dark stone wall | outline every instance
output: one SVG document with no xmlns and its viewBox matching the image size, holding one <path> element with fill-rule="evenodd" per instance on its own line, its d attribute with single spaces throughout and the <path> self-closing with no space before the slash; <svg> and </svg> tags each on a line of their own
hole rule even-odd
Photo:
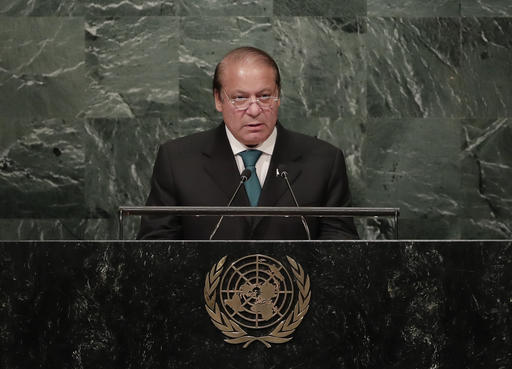
<svg viewBox="0 0 512 369">
<path fill-rule="evenodd" d="M 221 120 L 213 105 L 210 87 L 214 66 L 224 53 L 237 46 L 250 44 L 265 49 L 277 58 L 283 74 L 283 96 L 280 119 L 286 127 L 325 139 L 345 150 L 355 206 L 400 206 L 401 237 L 419 239 L 474 238 L 512 238 L 512 120 L 512 3 L 508 0 L 264 0 L 260 1 L 196 0 L 127 1 L 91 0 L 4 0 L 0 2 L 0 239 L 108 239 L 116 237 L 116 210 L 119 205 L 142 205 L 147 195 L 152 165 L 159 142 L 215 126 Z M 359 225 L 364 238 L 386 238 L 390 234 L 385 224 L 362 220 Z M 138 222 L 134 218 L 127 225 L 127 237 L 133 237 Z"/>
<path fill-rule="evenodd" d="M 82 369 L 99 368 L 268 368 L 285 369 L 300 368 L 449 369 L 470 368 L 503 369 L 512 367 L 512 302 L 510 293 L 512 286 L 512 249 L 510 241 L 430 241 L 398 242 L 392 241 L 296 242 L 38 242 L 0 242 L 0 367 L 7 369 L 58 368 Z M 280 262 L 285 267 L 280 271 L 291 269 L 285 256 L 291 256 L 310 279 L 309 309 L 287 343 L 273 344 L 269 349 L 259 342 L 253 342 L 246 348 L 224 342 L 225 336 L 212 322 L 205 309 L 204 289 L 206 276 L 218 261 L 227 256 L 222 275 L 235 260 L 252 254 L 263 254 Z M 258 337 L 269 333 L 263 329 L 250 333 Z M 213 299 L 220 304 L 220 291 Z"/>
</svg>

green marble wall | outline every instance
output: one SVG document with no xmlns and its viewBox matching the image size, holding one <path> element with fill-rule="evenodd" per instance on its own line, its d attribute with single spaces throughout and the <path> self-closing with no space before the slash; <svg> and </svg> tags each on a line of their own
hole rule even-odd
<svg viewBox="0 0 512 369">
<path fill-rule="evenodd" d="M 0 0 L 0 239 L 107 239 L 117 237 L 116 209 L 120 205 L 143 205 L 158 143 L 217 125 L 221 116 L 214 110 L 210 89 L 214 66 L 224 53 L 239 45 L 253 45 L 269 51 L 279 62 L 283 76 L 283 97 L 280 118 L 285 126 L 332 142 L 346 153 L 355 206 L 396 206 L 401 208 L 400 231 L 402 238 L 512 238 L 512 3 L 508 0 L 172 0 L 151 1 L 73 0 Z M 389 225 L 371 220 L 359 223 L 363 236 L 370 238 L 389 238 Z M 128 237 L 133 237 L 138 221 L 132 218 L 127 225 Z"/>
</svg>

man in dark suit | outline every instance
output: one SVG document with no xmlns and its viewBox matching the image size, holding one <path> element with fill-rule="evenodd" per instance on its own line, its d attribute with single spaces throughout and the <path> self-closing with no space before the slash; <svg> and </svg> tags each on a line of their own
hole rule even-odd
<svg viewBox="0 0 512 369">
<path fill-rule="evenodd" d="M 287 130 L 278 121 L 278 110 L 280 103 L 280 74 L 276 63 L 267 53 L 255 48 L 245 47 L 236 49 L 227 54 L 217 66 L 214 77 L 213 88 L 216 109 L 223 114 L 224 122 L 216 128 L 167 142 L 160 147 L 155 164 L 151 184 L 151 191 L 147 202 L 147 206 L 226 206 L 240 181 L 240 174 L 246 167 L 253 173 L 233 201 L 232 206 L 294 206 L 293 199 L 283 178 L 276 176 L 278 169 L 285 167 L 300 206 L 350 206 L 350 196 L 344 158 L 340 150 L 321 140 Z M 299 217 L 225 217 L 214 239 L 306 239 L 306 233 Z M 214 228 L 217 217 L 143 216 L 138 239 L 208 239 Z M 351 218 L 308 218 L 312 239 L 353 239 L 358 237 Z"/>
</svg>

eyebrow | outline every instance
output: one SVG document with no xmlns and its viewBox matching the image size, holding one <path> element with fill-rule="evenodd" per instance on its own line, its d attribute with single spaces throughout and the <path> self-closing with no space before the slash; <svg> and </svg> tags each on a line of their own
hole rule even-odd
<svg viewBox="0 0 512 369">
<path fill-rule="evenodd" d="M 260 90 L 255 93 L 256 95 L 259 94 L 267 92 L 272 92 L 276 89 L 274 88 L 265 88 Z M 232 91 L 231 94 L 250 94 L 249 92 L 242 90 L 236 89 Z"/>
</svg>

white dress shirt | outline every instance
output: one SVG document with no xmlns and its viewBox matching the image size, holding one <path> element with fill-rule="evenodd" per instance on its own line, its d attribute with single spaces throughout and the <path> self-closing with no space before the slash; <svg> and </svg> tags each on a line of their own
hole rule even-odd
<svg viewBox="0 0 512 369">
<path fill-rule="evenodd" d="M 238 154 L 244 151 L 254 149 L 261 151 L 262 153 L 255 165 L 257 175 L 262 188 L 268 171 L 276 140 L 277 134 L 277 130 L 275 126 L 271 134 L 264 142 L 257 146 L 253 147 L 248 147 L 237 140 L 230 131 L 226 125 L 225 127 L 227 136 L 240 173 L 245 169 L 242 157 Z"/>
</svg>

